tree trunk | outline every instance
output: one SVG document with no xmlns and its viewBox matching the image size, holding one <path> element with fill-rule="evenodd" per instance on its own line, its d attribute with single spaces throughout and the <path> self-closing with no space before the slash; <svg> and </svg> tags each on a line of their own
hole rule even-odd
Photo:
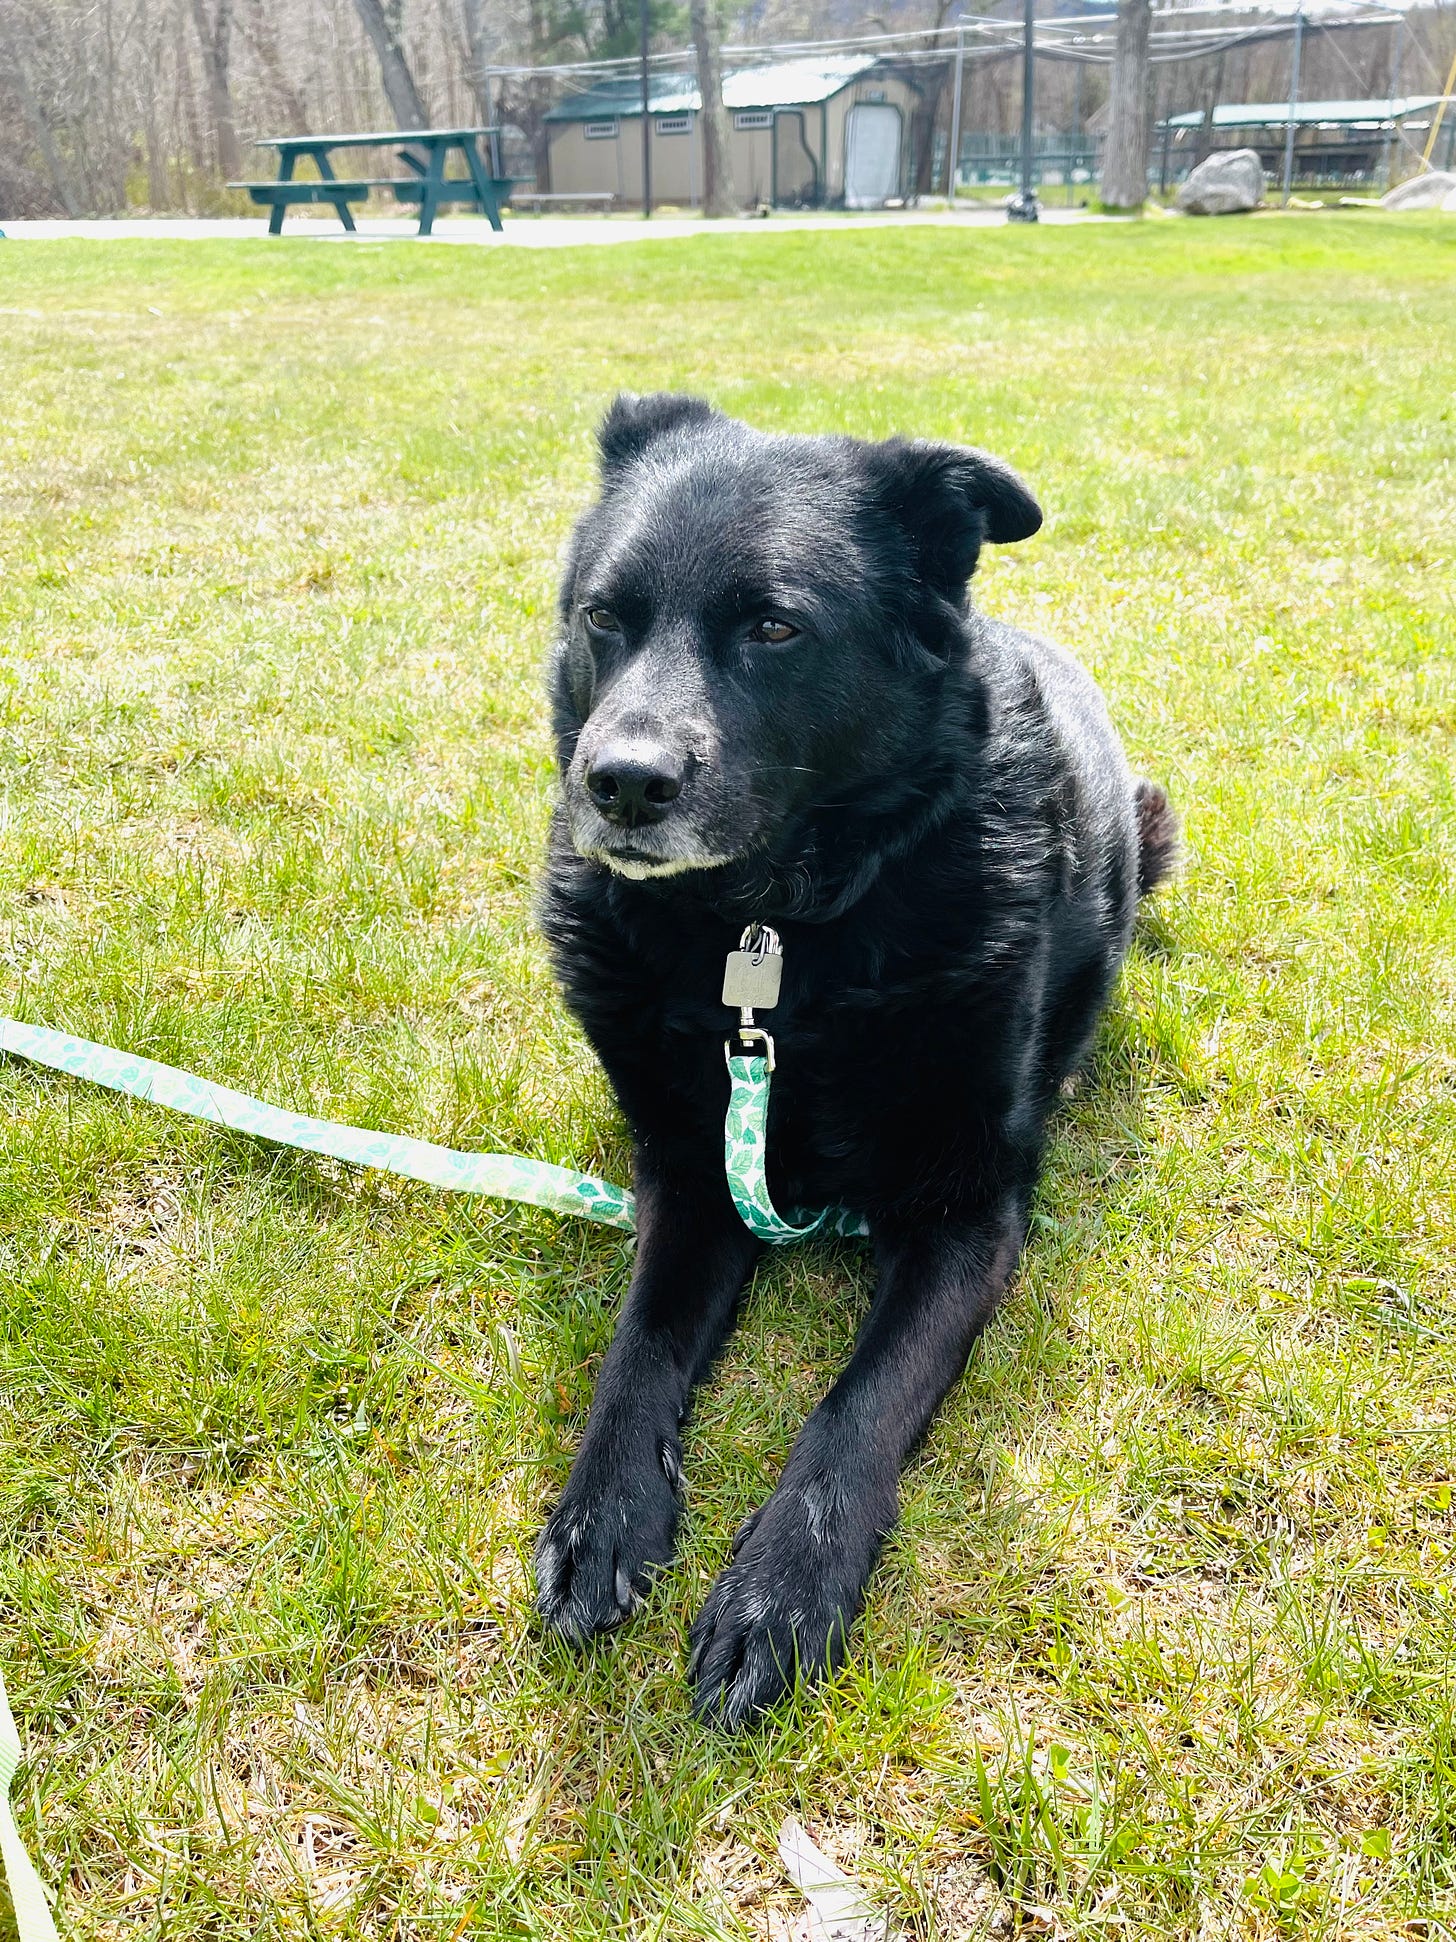
<svg viewBox="0 0 1456 1942">
<path fill-rule="evenodd" d="M 193 57 L 194 32 L 190 34 L 188 0 L 175 0 L 172 23 L 174 92 L 174 117 L 177 134 L 178 184 L 180 202 L 185 212 L 192 214 L 199 201 L 194 192 L 197 178 L 207 175 L 210 163 L 199 115 Z"/>
<path fill-rule="evenodd" d="M 935 137 L 949 78 L 954 69 L 951 63 L 940 63 L 923 70 L 923 95 L 919 110 L 912 120 L 912 132 L 917 122 L 921 136 L 914 158 L 913 190 L 917 197 L 934 193 Z"/>
<path fill-rule="evenodd" d="M 206 0 L 191 0 L 193 17 L 201 50 L 207 88 L 216 166 L 223 179 L 235 179 L 241 174 L 241 160 L 230 87 L 230 44 L 233 0 L 216 0 L 215 14 L 209 19 Z"/>
<path fill-rule="evenodd" d="M 1214 141 L 1213 109 L 1221 102 L 1225 59 L 1225 54 L 1220 52 L 1213 70 L 1212 77 L 1205 91 L 1203 102 L 1203 119 L 1196 142 L 1194 157 L 1194 166 L 1200 165 L 1212 152 Z"/>
<path fill-rule="evenodd" d="M 710 218 L 728 217 L 738 213 L 733 180 L 727 118 L 723 100 L 720 46 L 721 35 L 715 0 L 690 0 L 690 17 L 701 103 L 700 122 L 702 134 L 704 182 L 703 214 Z"/>
<path fill-rule="evenodd" d="M 161 134 L 155 100 L 149 90 L 144 95 L 143 117 L 144 143 L 148 188 L 148 206 L 154 214 L 170 208 L 171 192 L 166 153 Z"/>
<path fill-rule="evenodd" d="M 377 55 L 384 92 L 398 128 L 423 128 L 429 127 L 429 115 L 415 82 L 399 37 L 380 0 L 354 0 L 356 10 Z"/>
<path fill-rule="evenodd" d="M 466 43 L 467 77 L 476 105 L 476 111 L 482 125 L 491 125 L 494 111 L 491 83 L 491 38 L 485 24 L 482 0 L 462 0 Z"/>
<path fill-rule="evenodd" d="M 1134 211 L 1141 209 L 1147 195 L 1148 138 L 1150 0 L 1119 0 L 1117 31 L 1100 193 L 1105 208 Z"/>
<path fill-rule="evenodd" d="M 261 0 L 245 0 L 239 18 L 242 30 L 266 76 L 281 113 L 288 133 L 299 135 L 311 132 L 305 99 L 293 81 L 279 47 L 272 22 Z"/>
<path fill-rule="evenodd" d="M 29 122 L 54 193 L 68 216 L 78 218 L 82 212 L 79 200 L 59 153 L 52 130 L 36 91 L 19 35 L 23 29 L 12 28 L 10 36 L 14 78 L 17 84 L 23 110 Z"/>
</svg>

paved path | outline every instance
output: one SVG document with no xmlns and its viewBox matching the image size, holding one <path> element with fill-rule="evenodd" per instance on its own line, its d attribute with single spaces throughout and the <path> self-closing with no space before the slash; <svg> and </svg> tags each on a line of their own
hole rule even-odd
<svg viewBox="0 0 1456 1942">
<path fill-rule="evenodd" d="M 766 219 L 738 218 L 711 223 L 686 215 L 658 215 L 647 221 L 628 216 L 514 217 L 507 211 L 505 232 L 497 234 L 480 218 L 440 219 L 431 238 L 417 238 L 415 217 L 360 219 L 357 236 L 350 236 L 333 220 L 290 216 L 283 240 L 323 241 L 343 245 L 393 239 L 501 247 L 542 248 L 633 243 L 725 235 L 779 236 L 810 231 L 882 231 L 914 227 L 1005 228 L 1005 213 L 999 206 L 978 205 L 955 211 L 903 211 L 857 214 L 775 215 Z M 103 240 L 241 240 L 267 237 L 265 218 L 62 220 L 13 221 L 2 224 L 6 236 L 12 240 L 76 238 Z M 1046 207 L 1042 219 L 1053 225 L 1121 220 L 1082 209 Z"/>
</svg>

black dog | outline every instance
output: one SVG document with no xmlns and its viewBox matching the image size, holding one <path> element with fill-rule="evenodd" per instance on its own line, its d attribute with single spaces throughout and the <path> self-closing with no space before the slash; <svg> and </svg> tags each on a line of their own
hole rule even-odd
<svg viewBox="0 0 1456 1942">
<path fill-rule="evenodd" d="M 724 962 L 747 922 L 770 922 L 783 937 L 783 991 L 766 1023 L 778 1045 L 768 1142 L 770 1192 L 779 1209 L 845 1206 L 868 1217 L 879 1286 L 846 1370 L 803 1427 L 772 1496 L 743 1529 L 694 1629 L 690 1671 L 703 1715 L 737 1727 L 794 1683 L 838 1662 L 876 1556 L 896 1517 L 900 1469 L 964 1364 L 1018 1260 L 1052 1104 L 1087 1051 L 1128 943 L 1138 899 L 1170 869 L 1177 831 L 1164 791 L 1131 775 L 1093 680 L 1057 648 L 976 614 L 966 593 L 981 545 L 1035 534 L 1042 514 L 1021 480 L 985 453 L 934 443 L 763 435 L 688 397 L 619 398 L 601 430 L 602 494 L 577 527 L 565 574 L 552 684 L 564 799 L 554 825 L 543 914 L 567 1000 L 596 1048 L 636 1138 L 637 1265 L 568 1485 L 536 1548 L 539 1606 L 548 1623 L 575 1641 L 622 1621 L 673 1549 L 681 1483 L 679 1428 L 695 1385 L 708 1373 L 760 1250 L 724 1186 L 725 1040 L 738 1021 L 721 1003 Z"/>
</svg>

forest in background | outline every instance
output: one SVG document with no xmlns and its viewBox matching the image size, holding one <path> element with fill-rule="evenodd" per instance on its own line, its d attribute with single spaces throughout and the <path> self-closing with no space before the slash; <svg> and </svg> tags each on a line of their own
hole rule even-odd
<svg viewBox="0 0 1456 1942">
<path fill-rule="evenodd" d="M 540 156 L 542 116 L 570 79 L 518 71 L 632 54 L 639 38 L 637 0 L 0 0 L 0 217 L 112 214 L 128 211 L 213 213 L 235 206 L 225 183 L 272 169 L 249 152 L 258 136 L 412 125 L 501 124 L 506 131 L 507 170 L 529 178 Z M 1384 24 L 1306 38 L 1302 92 L 1305 99 L 1438 92 L 1456 46 L 1456 3 L 1437 0 L 1408 14 L 1404 35 Z M 859 0 L 757 0 L 720 15 L 725 42 L 760 46 L 865 33 L 932 32 L 956 17 L 950 0 L 880 0 L 872 12 Z M 1145 103 L 1149 121 L 1216 100 L 1280 100 L 1288 84 L 1289 44 L 1274 40 L 1152 68 Z M 1044 59 L 1037 64 L 1037 130 L 1057 133 L 1093 122 L 1107 99 L 1108 68 Z M 966 133 L 1010 134 L 1019 123 L 1021 76 L 1017 57 L 968 60 L 963 125 Z M 927 37 L 923 52 L 946 47 L 944 61 L 921 63 L 924 106 L 911 133 L 921 191 L 933 189 L 931 157 L 944 152 L 950 109 L 948 42 Z M 688 7 L 677 0 L 649 0 L 654 51 L 689 47 Z M 963 11 L 1020 18 L 1020 6 L 998 0 Z"/>
</svg>

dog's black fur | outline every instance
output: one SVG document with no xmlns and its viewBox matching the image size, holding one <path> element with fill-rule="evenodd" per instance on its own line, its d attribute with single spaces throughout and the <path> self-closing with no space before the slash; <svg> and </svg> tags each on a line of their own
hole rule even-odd
<svg viewBox="0 0 1456 1942">
<path fill-rule="evenodd" d="M 604 1064 L 636 1139 L 637 1265 L 568 1485 L 537 1546 L 539 1608 L 551 1626 L 577 1641 L 623 1620 L 673 1548 L 681 1488 L 680 1421 L 726 1335 L 759 1249 L 734 1210 L 724 1181 L 725 1037 L 736 1020 L 719 1002 L 724 960 L 747 920 L 770 922 L 784 938 L 783 997 L 764 1022 L 778 1045 L 769 1130 L 769 1187 L 778 1208 L 848 1206 L 869 1217 L 879 1284 L 849 1364 L 795 1441 L 776 1491 L 743 1529 L 695 1627 L 690 1669 L 703 1715 L 735 1727 L 778 1698 L 795 1678 L 837 1664 L 872 1566 L 897 1513 L 899 1470 L 964 1364 L 1017 1262 L 1053 1102 L 1087 1050 L 1129 940 L 1138 899 L 1171 868 L 1176 828 L 1164 791 L 1131 775 L 1095 683 L 1058 648 L 977 614 L 966 593 L 982 542 L 1026 539 L 1042 518 L 1026 486 L 986 454 L 940 444 L 763 435 L 687 397 L 619 398 L 601 430 L 602 493 L 577 527 L 562 587 L 552 686 L 563 795 L 551 842 L 544 920 L 566 996 Z"/>
</svg>

